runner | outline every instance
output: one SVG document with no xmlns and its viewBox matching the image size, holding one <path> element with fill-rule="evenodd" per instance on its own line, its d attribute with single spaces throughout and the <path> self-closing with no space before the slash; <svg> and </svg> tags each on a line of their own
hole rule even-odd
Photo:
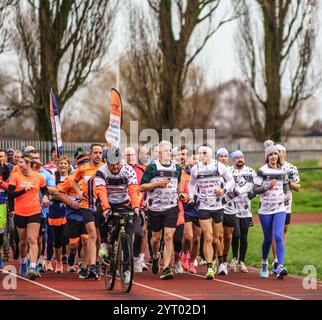
<svg viewBox="0 0 322 320">
<path fill-rule="evenodd" d="M 84 164 L 76 168 L 73 181 L 73 186 L 77 194 L 82 201 L 81 212 L 86 228 L 88 235 L 88 240 L 87 255 L 89 268 L 86 278 L 91 279 L 99 280 L 100 278 L 99 266 L 97 263 L 97 255 L 99 250 L 100 244 L 97 216 L 97 209 L 95 204 L 95 200 L 93 186 L 93 182 L 89 180 L 95 176 L 97 170 L 103 165 L 102 160 L 103 148 L 101 144 L 93 143 L 90 148 L 90 162 Z M 81 191 L 78 184 L 81 180 L 82 184 L 82 189 Z"/>
<path fill-rule="evenodd" d="M 10 170 L 8 165 L 6 163 L 6 153 L 4 149 L 0 149 L 0 268 L 2 268 L 3 261 L 7 261 L 9 260 L 9 237 L 8 232 L 5 232 L 7 228 L 7 197 L 6 193 L 8 186 L 6 182 L 9 178 L 10 174 Z M 2 248 L 4 249 L 3 256 L 3 260 L 2 259 Z"/>
<path fill-rule="evenodd" d="M 44 254 L 46 247 L 45 235 L 47 227 L 47 219 L 48 207 L 41 205 L 41 221 L 38 239 L 38 249 L 39 247 L 38 260 L 37 265 L 35 270 L 38 276 L 40 276 L 40 271 L 41 273 L 45 272 L 45 263 Z M 43 169 L 41 161 L 39 152 L 34 150 L 28 154 L 33 160 L 33 170 L 39 173 L 44 177 L 49 194 L 52 194 L 56 192 L 55 187 L 55 181 L 52 175 L 48 171 Z M 42 198 L 42 194 L 39 194 L 40 199 Z M 46 249 L 49 251 L 49 248 Z"/>
<path fill-rule="evenodd" d="M 48 171 L 54 176 L 58 169 L 58 155 L 57 150 L 55 146 L 52 146 L 51 151 L 51 159 L 48 163 L 43 166 L 43 170 L 44 169 Z"/>
<path fill-rule="evenodd" d="M 104 220 L 111 210 L 114 211 L 121 207 L 129 208 L 134 210 L 133 223 L 126 223 L 126 232 L 132 237 L 134 233 L 134 238 L 142 238 L 142 229 L 144 221 L 144 217 L 140 213 L 139 207 L 140 203 L 139 198 L 139 190 L 136 173 L 132 167 L 127 164 L 122 162 L 122 155 L 120 149 L 114 146 L 107 149 L 107 163 L 102 166 L 96 173 L 95 180 L 96 193 L 100 200 L 103 211 Z M 140 239 L 134 244 L 134 256 L 137 262 L 140 253 L 141 245 Z M 131 274 L 129 270 L 125 270 L 125 282 L 129 282 Z M 107 230 L 106 228 L 102 236 L 104 235 L 106 255 L 108 250 L 106 242 Z M 124 151 L 128 154 L 132 153 L 133 150 L 128 148 Z"/>
<path fill-rule="evenodd" d="M 226 193 L 232 191 L 234 187 L 234 180 L 228 169 L 221 163 L 212 159 L 213 154 L 212 149 L 206 146 L 203 146 L 198 149 L 201 161 L 192 168 L 189 186 L 189 203 L 194 203 L 194 196 L 198 194 L 198 199 L 200 203 L 198 211 L 201 229 L 204 234 L 204 255 L 207 262 L 207 272 L 205 278 L 208 279 L 214 279 L 215 273 L 216 261 L 213 261 L 214 254 L 213 243 L 215 243 L 216 248 L 220 248 L 220 241 L 219 237 L 222 230 L 222 225 L 224 210 L 223 197 Z M 223 257 L 219 256 L 219 263 L 223 263 Z"/>
<path fill-rule="evenodd" d="M 279 152 L 279 157 L 283 168 L 286 172 L 288 176 L 290 190 L 293 191 L 299 192 L 301 187 L 299 174 L 297 167 L 290 163 L 286 161 L 286 148 L 279 144 L 275 146 Z M 292 192 L 291 194 L 291 198 L 286 208 L 286 217 L 283 235 L 284 245 L 286 244 L 286 236 L 288 229 L 288 227 L 291 221 L 292 203 Z M 274 258 L 273 266 L 272 271 L 273 274 L 277 274 L 278 262 L 276 252 L 276 245 L 274 239 L 272 241 L 272 250 Z"/>
<path fill-rule="evenodd" d="M 147 224 L 144 218 L 144 224 L 142 228 L 142 232 L 137 232 L 134 236 L 133 248 L 134 260 L 134 271 L 137 272 L 147 271 L 148 268 L 144 261 L 145 253 L 147 246 Z M 124 155 L 126 163 L 131 166 L 134 170 L 136 174 L 138 184 L 140 184 L 142 178 L 146 167 L 141 164 L 136 164 L 136 160 L 137 156 L 135 149 L 131 147 L 129 147 L 124 150 Z M 143 209 L 144 193 L 140 193 L 140 198 L 139 200 L 140 204 L 140 208 Z"/>
<path fill-rule="evenodd" d="M 56 259 L 56 264 L 55 273 L 63 273 L 63 262 L 62 258 L 63 252 L 63 246 L 66 246 L 66 238 L 67 226 L 66 213 L 67 209 L 66 204 L 62 203 L 57 197 L 51 197 L 51 201 L 49 206 L 49 210 L 47 215 L 48 229 L 48 233 L 52 234 L 54 252 Z M 55 185 L 59 190 L 59 185 L 63 183 L 68 176 L 71 169 L 71 164 L 69 159 L 65 156 L 61 156 L 58 161 L 58 171 L 55 172 Z M 50 255 L 47 249 L 47 260 L 50 262 L 52 258 L 52 250 L 50 247 Z M 52 246 L 52 242 L 50 245 Z"/>
<path fill-rule="evenodd" d="M 19 242 L 21 262 L 20 263 L 20 275 L 35 281 L 37 275 L 35 270 L 38 256 L 38 248 L 37 239 L 39 234 L 41 219 L 41 204 L 39 200 L 39 190 L 42 194 L 42 201 L 44 206 L 49 205 L 48 191 L 44 177 L 32 169 L 35 162 L 29 155 L 23 155 L 19 162 L 20 171 L 12 175 L 9 182 L 8 193 L 8 198 L 15 198 L 14 210 L 15 212 L 15 223 L 17 227 L 20 241 Z M 27 269 L 27 259 L 28 245 L 29 246 L 30 268 L 28 273 Z"/>
<path fill-rule="evenodd" d="M 148 148 L 144 146 L 140 146 L 138 150 L 138 164 L 144 165 L 145 167 L 149 164 L 149 160 L 150 156 Z"/>
<path fill-rule="evenodd" d="M 245 264 L 245 260 L 248 243 L 247 237 L 248 237 L 248 228 L 253 225 L 252 221 L 251 202 L 253 195 L 252 191 L 254 180 L 256 176 L 256 172 L 251 168 L 246 166 L 244 156 L 241 150 L 236 150 L 230 155 L 233 162 L 232 174 L 236 184 L 234 193 L 232 196 L 232 201 L 227 203 L 226 210 L 236 214 L 232 239 L 232 244 L 233 258 L 230 264 L 230 269 L 234 272 L 238 270 L 247 274 L 248 270 Z M 238 253 L 238 248 L 239 250 L 239 256 Z M 227 250 L 226 254 L 228 254 Z"/>
<path fill-rule="evenodd" d="M 286 215 L 286 209 L 285 202 L 290 201 L 290 192 L 287 174 L 282 167 L 279 157 L 278 150 L 272 141 L 269 140 L 264 143 L 266 164 L 261 167 L 257 173 L 253 190 L 255 194 L 260 194 L 260 204 L 258 212 L 263 232 L 264 238 L 262 246 L 262 260 L 260 273 L 260 277 L 268 278 L 269 274 L 268 269 L 268 256 L 271 245 L 273 234 L 275 239 L 277 252 L 278 264 L 277 279 L 283 279 L 288 273 L 287 269 L 283 266 L 284 262 L 284 248 L 283 233 Z"/>
<path fill-rule="evenodd" d="M 152 270 L 153 274 L 157 274 L 160 269 L 159 265 L 161 256 L 159 252 L 160 243 L 162 235 L 162 228 L 164 231 L 164 248 L 163 255 L 164 267 L 160 279 L 172 279 L 174 276 L 170 265 L 173 254 L 173 238 L 176 228 L 179 210 L 178 205 L 178 194 L 182 193 L 181 182 L 181 173 L 180 166 L 173 161 L 171 152 L 172 144 L 168 141 L 161 141 L 159 145 L 159 160 L 155 160 L 154 163 L 149 165 L 146 169 L 141 181 L 140 192 L 148 191 L 148 204 L 149 202 L 148 215 L 149 222 L 152 232 L 152 238 L 151 243 L 153 251 L 153 259 Z"/>
<path fill-rule="evenodd" d="M 87 277 L 88 273 L 87 268 L 87 256 L 88 236 L 84 222 L 79 207 L 77 210 L 77 203 L 80 206 L 81 201 L 76 192 L 73 186 L 74 176 L 67 176 L 62 183 L 58 184 L 57 188 L 61 192 L 66 193 L 72 202 L 73 206 L 67 206 L 67 210 L 66 215 L 68 227 L 67 228 L 67 233 L 69 240 L 69 246 L 70 252 L 68 258 L 67 272 L 76 272 L 75 261 L 77 249 L 81 247 L 80 255 L 79 256 L 80 268 L 79 277 L 83 278 Z M 75 160 L 77 168 L 78 167 L 87 162 L 88 157 L 84 154 L 77 154 Z M 81 191 L 82 186 L 79 186 Z"/>
<path fill-rule="evenodd" d="M 8 185 L 6 181 L 9 179 L 10 174 L 10 170 L 8 166 L 5 162 L 5 151 L 1 149 L 0 150 L 0 269 L 2 269 L 3 263 L 3 261 L 8 261 L 9 257 L 9 254 L 4 252 L 4 256 L 2 261 L 2 250 L 5 240 L 5 231 L 7 223 L 7 197 L 6 192 L 8 188 Z"/>
<path fill-rule="evenodd" d="M 220 254 L 222 252 L 223 259 L 223 263 L 220 263 L 218 270 L 218 274 L 228 275 L 228 271 L 227 258 L 228 254 L 231 244 L 233 229 L 234 231 L 235 212 L 229 209 L 232 204 L 230 201 L 232 192 L 229 192 L 224 199 L 225 204 L 223 220 L 223 233 L 219 237 L 221 244 L 221 249 L 219 250 Z M 217 152 L 217 160 L 226 166 L 231 174 L 233 169 L 228 165 L 229 161 L 229 151 L 225 148 L 220 148 Z"/>
</svg>

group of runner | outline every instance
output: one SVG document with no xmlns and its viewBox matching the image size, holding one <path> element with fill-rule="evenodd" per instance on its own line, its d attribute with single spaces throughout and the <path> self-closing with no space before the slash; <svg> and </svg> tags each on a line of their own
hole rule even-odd
<svg viewBox="0 0 322 320">
<path fill-rule="evenodd" d="M 63 273 L 65 263 L 67 272 L 78 272 L 80 278 L 100 280 L 100 259 L 108 257 L 108 229 L 105 221 L 111 217 L 111 213 L 121 207 L 134 211 L 134 218 L 125 226 L 133 241 L 134 272 L 148 272 L 150 262 L 153 275 L 160 273 L 161 257 L 164 263 L 160 279 L 174 279 L 174 269 L 177 274 L 186 272 L 196 273 L 199 265 L 206 265 L 205 279 L 214 279 L 215 275 L 227 275 L 229 271 L 247 273 L 246 260 L 249 227 L 253 224 L 252 219 L 251 200 L 258 194 L 260 198 L 259 216 L 263 231 L 262 258 L 260 276 L 265 278 L 269 277 L 268 256 L 272 247 L 274 258 L 272 271 L 278 279 L 283 279 L 288 272 L 284 265 L 285 238 L 290 218 L 292 203 L 292 191 L 300 190 L 300 178 L 296 167 L 285 160 L 287 150 L 281 145 L 276 145 L 271 141 L 265 141 L 265 164 L 256 172 L 245 164 L 245 158 L 242 151 L 236 150 L 230 153 L 224 148 L 218 149 L 216 153 L 208 146 L 201 146 L 195 153 L 184 146 L 173 148 L 169 141 L 162 141 L 150 150 L 143 145 L 137 149 L 128 146 L 123 152 L 117 147 L 108 148 L 98 143 L 92 144 L 89 151 L 76 150 L 73 161 L 63 155 L 58 158 L 56 147 L 51 149 L 51 161 L 43 166 L 39 151 L 30 145 L 22 152 L 18 150 L 0 150 L 0 270 L 4 261 L 8 261 L 11 246 L 14 259 L 20 259 L 19 275 L 34 280 L 43 273 L 52 271 Z M 229 265 L 227 259 L 231 247 L 232 259 Z M 130 280 L 130 273 L 126 271 L 125 278 Z M 147 251 L 151 257 L 145 259 Z"/>
</svg>

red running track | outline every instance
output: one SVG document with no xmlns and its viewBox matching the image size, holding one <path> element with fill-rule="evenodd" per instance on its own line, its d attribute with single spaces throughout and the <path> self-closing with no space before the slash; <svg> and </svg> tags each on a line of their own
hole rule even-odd
<svg viewBox="0 0 322 320">
<path fill-rule="evenodd" d="M 98 281 L 78 279 L 78 274 L 72 273 L 56 274 L 52 272 L 48 272 L 35 281 L 31 281 L 17 277 L 17 289 L 5 290 L 2 284 L 8 280 L 8 274 L 0 271 L 0 300 L 322 300 L 322 282 L 317 282 L 317 289 L 306 290 L 302 287 L 303 279 L 295 276 L 290 276 L 281 281 L 272 276 L 267 279 L 259 279 L 258 270 L 252 268 L 248 274 L 239 273 L 231 273 L 227 276 L 216 276 L 216 280 L 204 280 L 205 267 L 198 267 L 198 274 L 194 275 L 187 273 L 176 276 L 174 280 L 161 280 L 149 271 L 135 274 L 135 281 L 130 294 L 123 293 L 118 279 L 114 291 L 106 291 L 104 287 L 104 279 Z M 17 267 L 17 261 L 12 264 Z"/>
</svg>

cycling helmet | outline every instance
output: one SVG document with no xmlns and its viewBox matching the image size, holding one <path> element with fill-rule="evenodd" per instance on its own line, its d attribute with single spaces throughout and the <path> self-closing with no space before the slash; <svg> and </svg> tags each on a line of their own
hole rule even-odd
<svg viewBox="0 0 322 320">
<path fill-rule="evenodd" d="M 106 157 L 107 159 L 107 163 L 112 164 L 116 164 L 120 163 L 120 162 L 122 158 L 122 154 L 119 148 L 115 146 L 111 146 L 107 151 Z"/>
</svg>

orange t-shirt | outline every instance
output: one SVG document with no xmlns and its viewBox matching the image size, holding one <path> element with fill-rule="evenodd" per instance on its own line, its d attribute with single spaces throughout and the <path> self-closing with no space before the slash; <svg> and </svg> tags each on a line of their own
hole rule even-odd
<svg viewBox="0 0 322 320">
<path fill-rule="evenodd" d="M 90 179 L 95 175 L 97 171 L 104 163 L 102 162 L 97 166 L 92 166 L 90 162 L 76 168 L 74 175 L 74 178 L 76 182 L 77 182 L 81 181 L 84 194 L 84 197 L 82 201 L 82 208 L 95 210 L 95 199 L 93 187 L 93 183 L 91 183 Z M 91 186 L 90 190 L 89 191 L 88 185 L 89 181 Z"/>
<path fill-rule="evenodd" d="M 27 184 L 31 184 L 33 188 L 29 190 L 20 196 L 15 199 L 14 207 L 14 211 L 17 215 L 24 216 L 30 216 L 36 214 L 41 213 L 40 195 L 40 188 L 45 187 L 46 183 L 45 179 L 42 175 L 37 172 L 33 172 L 32 176 L 29 177 L 24 175 L 20 171 L 13 174 L 10 179 L 9 184 L 15 186 L 15 192 L 23 190 Z"/>
<path fill-rule="evenodd" d="M 69 198 L 74 199 L 76 195 L 77 195 L 73 185 L 72 180 L 74 177 L 74 175 L 70 175 L 72 176 L 67 176 L 65 180 L 61 183 L 57 185 L 57 189 L 63 193 L 64 193 L 69 196 L 72 196 Z M 80 185 L 80 190 L 82 190 L 81 186 Z"/>
<path fill-rule="evenodd" d="M 14 165 L 14 167 L 12 169 L 11 175 L 13 175 L 15 173 L 20 172 L 20 169 L 18 164 Z"/>
</svg>

